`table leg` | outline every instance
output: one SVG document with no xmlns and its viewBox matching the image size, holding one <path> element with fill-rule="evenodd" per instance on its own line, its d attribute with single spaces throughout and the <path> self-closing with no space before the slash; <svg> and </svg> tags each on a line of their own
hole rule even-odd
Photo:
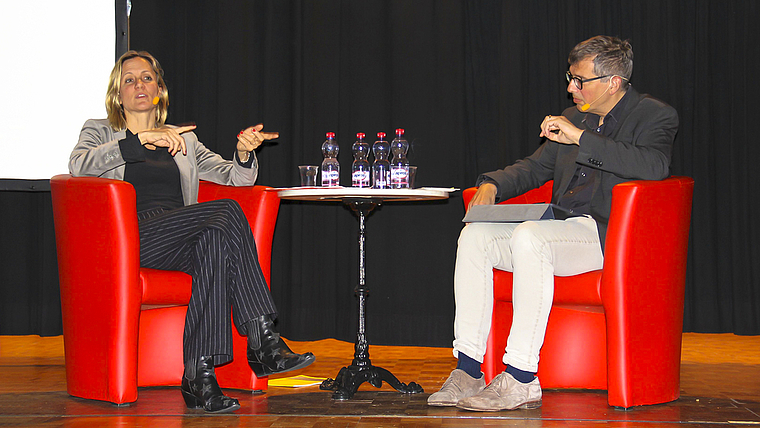
<svg viewBox="0 0 760 428">
<path fill-rule="evenodd" d="M 407 384 L 401 382 L 389 371 L 383 368 L 373 366 L 369 357 L 369 345 L 366 339 L 365 330 L 365 304 L 368 291 L 365 281 L 365 218 L 380 203 L 373 200 L 360 199 L 343 201 L 357 214 L 359 221 L 359 283 L 356 289 L 359 301 L 358 312 L 358 328 L 354 358 L 351 365 L 341 369 L 334 380 L 329 378 L 321 384 L 320 389 L 325 390 L 334 390 L 333 399 L 344 400 L 351 399 L 362 383 L 367 382 L 377 388 L 381 387 L 383 381 L 398 391 L 405 393 L 423 393 L 422 387 L 414 382 Z"/>
</svg>

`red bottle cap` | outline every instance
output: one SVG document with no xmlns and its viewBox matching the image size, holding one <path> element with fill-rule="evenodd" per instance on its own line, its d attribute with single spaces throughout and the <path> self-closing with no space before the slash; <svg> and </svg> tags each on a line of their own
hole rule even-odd
<svg viewBox="0 0 760 428">
<path fill-rule="evenodd" d="M 404 134 L 404 129 L 399 129 L 401 128 L 397 129 L 396 128 L 396 133 L 399 137 L 400 136 Z"/>
<path fill-rule="evenodd" d="M 365 134 L 363 133 L 358 133 L 356 135 L 358 140 L 359 139 L 363 139 L 365 138 Z"/>
<path fill-rule="evenodd" d="M 382 132 L 378 132 L 380 133 L 377 133 L 377 137 L 381 140 L 386 136 L 386 133 Z"/>
<path fill-rule="evenodd" d="M 328 139 L 334 139 L 335 137 L 335 133 L 333 132 L 327 132 L 326 135 Z"/>
</svg>

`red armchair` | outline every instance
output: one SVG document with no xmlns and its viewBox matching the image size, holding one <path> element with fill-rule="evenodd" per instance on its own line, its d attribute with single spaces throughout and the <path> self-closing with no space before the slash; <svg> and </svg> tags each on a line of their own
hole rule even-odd
<svg viewBox="0 0 760 428">
<path fill-rule="evenodd" d="M 620 184 L 613 188 L 611 216 L 607 231 L 603 269 L 569 277 L 555 277 L 555 294 L 544 343 L 540 356 L 538 374 L 543 388 L 574 388 L 607 389 L 609 405 L 624 408 L 641 405 L 669 402 L 678 398 L 680 391 L 680 360 L 686 262 L 694 180 L 687 177 L 673 177 L 660 181 L 633 181 Z M 512 321 L 512 273 L 494 269 L 494 307 L 492 324 L 483 369 L 487 382 L 504 369 L 502 358 Z M 550 182 L 539 188 L 502 203 L 550 203 L 552 186 Z M 463 198 L 466 207 L 477 189 L 471 188 L 464 191 Z"/>
<path fill-rule="evenodd" d="M 123 181 L 99 178 L 59 175 L 51 178 L 51 185 L 58 257 L 68 393 L 74 396 L 122 404 L 137 401 L 137 386 L 179 385 L 183 372 L 182 343 L 185 315 L 191 292 L 191 277 L 185 273 L 139 268 L 139 241 L 134 190 L 131 184 Z M 222 186 L 207 182 L 200 182 L 199 202 L 227 197 L 238 201 L 251 225 L 257 245 L 258 258 L 266 279 L 269 284 L 272 240 L 280 199 L 265 186 L 243 187 Z M 234 361 L 215 369 L 221 387 L 257 390 L 266 390 L 267 378 L 257 378 L 248 366 L 246 354 L 246 338 L 233 329 Z"/>
</svg>

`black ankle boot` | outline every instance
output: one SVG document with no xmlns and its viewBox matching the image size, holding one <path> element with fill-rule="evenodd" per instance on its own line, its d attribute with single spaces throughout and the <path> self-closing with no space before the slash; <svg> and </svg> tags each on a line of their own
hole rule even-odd
<svg viewBox="0 0 760 428">
<path fill-rule="evenodd" d="M 240 408 L 238 400 L 224 395 L 216 380 L 214 370 L 213 361 L 213 357 L 201 357 L 197 363 L 194 378 L 190 379 L 186 373 L 183 377 L 181 385 L 181 390 L 186 404 L 188 408 L 195 409 L 203 408 L 206 412 L 215 413 L 222 413 L 231 412 Z"/>
<path fill-rule="evenodd" d="M 315 358 L 312 353 L 296 354 L 286 344 L 275 330 L 272 319 L 266 314 L 248 322 L 248 350 L 247 355 L 249 364 L 257 377 L 261 377 L 303 368 L 314 362 Z"/>
</svg>

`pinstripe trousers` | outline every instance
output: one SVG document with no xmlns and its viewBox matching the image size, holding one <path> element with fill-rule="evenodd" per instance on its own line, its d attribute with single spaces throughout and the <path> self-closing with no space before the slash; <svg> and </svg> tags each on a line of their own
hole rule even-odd
<svg viewBox="0 0 760 428">
<path fill-rule="evenodd" d="M 230 309 L 239 333 L 247 335 L 245 323 L 264 314 L 275 315 L 276 309 L 258 261 L 254 238 L 248 222 L 238 203 L 233 200 L 216 200 L 170 210 L 156 209 L 137 213 L 140 236 L 140 259 L 142 267 L 157 269 L 182 271 L 192 276 L 192 292 L 185 321 L 183 341 L 184 362 L 196 361 L 202 356 L 213 356 L 215 366 L 232 360 L 232 333 Z"/>
</svg>

